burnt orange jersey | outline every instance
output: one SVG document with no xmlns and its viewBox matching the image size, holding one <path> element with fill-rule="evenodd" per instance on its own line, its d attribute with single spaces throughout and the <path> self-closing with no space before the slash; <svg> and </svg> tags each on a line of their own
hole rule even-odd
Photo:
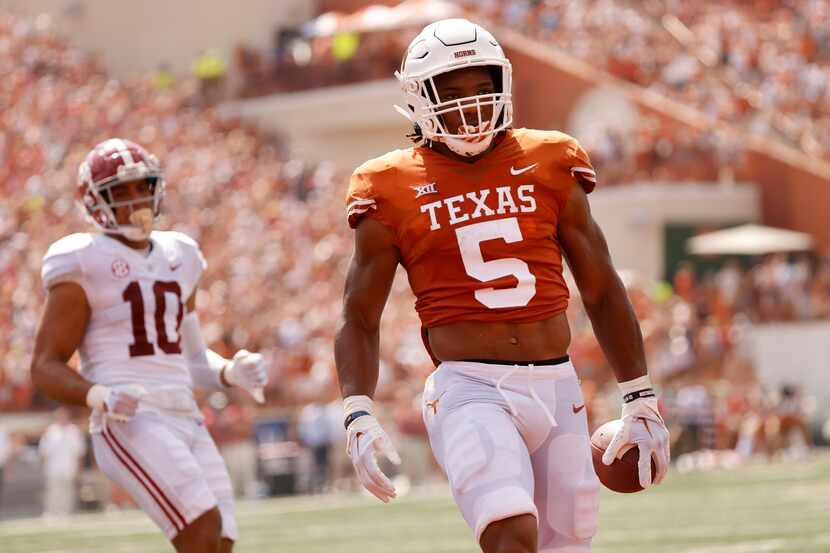
<svg viewBox="0 0 830 553">
<path fill-rule="evenodd" d="M 425 147 L 397 150 L 363 164 L 352 175 L 347 198 L 347 219 L 354 229 L 363 217 L 371 217 L 388 227 L 394 236 L 416 300 L 416 308 L 425 329 L 460 321 L 493 321 L 529 322 L 548 318 L 566 310 L 569 294 L 562 274 L 562 258 L 558 237 L 558 219 L 573 186 L 578 183 L 589 193 L 597 180 L 587 155 L 575 139 L 561 132 L 511 129 L 490 153 L 473 163 L 457 161 Z"/>
</svg>

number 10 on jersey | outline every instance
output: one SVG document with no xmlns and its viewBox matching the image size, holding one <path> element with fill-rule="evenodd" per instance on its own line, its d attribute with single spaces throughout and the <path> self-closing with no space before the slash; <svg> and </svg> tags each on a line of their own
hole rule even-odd
<svg viewBox="0 0 830 553">
<path fill-rule="evenodd" d="M 157 338 L 157 345 L 166 354 L 181 354 L 179 330 L 183 316 L 184 308 L 181 297 L 181 289 L 177 281 L 155 281 L 152 288 L 155 301 L 155 312 L 154 316 Z M 139 282 L 131 281 L 122 294 L 123 299 L 130 304 L 132 328 L 134 341 L 129 347 L 130 357 L 154 355 L 155 351 L 154 345 L 148 340 L 145 324 L 145 315 L 144 300 Z M 165 321 L 167 293 L 173 295 L 177 305 L 175 326 L 176 340 L 172 342 L 168 337 Z"/>
</svg>

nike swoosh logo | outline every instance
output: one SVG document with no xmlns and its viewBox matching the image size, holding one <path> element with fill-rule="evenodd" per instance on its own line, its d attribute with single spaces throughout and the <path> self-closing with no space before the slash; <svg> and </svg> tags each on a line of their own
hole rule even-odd
<svg viewBox="0 0 830 553">
<path fill-rule="evenodd" d="M 170 265 L 170 270 L 173 271 L 177 270 L 181 265 L 181 263 L 174 265 Z"/>
<path fill-rule="evenodd" d="M 574 414 L 577 414 L 585 408 L 585 404 L 584 403 L 578 406 L 575 404 L 572 405 L 572 409 Z"/>
<path fill-rule="evenodd" d="M 512 166 L 511 165 L 510 171 L 511 175 L 516 176 L 520 175 L 535 168 L 538 164 L 539 163 L 535 163 L 527 167 L 519 169 L 517 169 Z"/>
</svg>

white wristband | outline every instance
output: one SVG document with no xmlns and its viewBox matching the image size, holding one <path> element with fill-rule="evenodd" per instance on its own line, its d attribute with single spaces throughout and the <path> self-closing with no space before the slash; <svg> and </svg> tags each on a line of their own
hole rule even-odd
<svg viewBox="0 0 830 553">
<path fill-rule="evenodd" d="M 348 415 L 357 411 L 366 411 L 371 414 L 374 414 L 373 401 L 369 396 L 363 395 L 357 395 L 355 396 L 349 396 L 343 399 L 343 406 L 344 414 Z"/>
<path fill-rule="evenodd" d="M 91 408 L 95 410 L 105 410 L 106 401 L 110 393 L 110 389 L 104 385 L 94 384 L 89 390 L 86 396 L 86 404 Z"/>
<path fill-rule="evenodd" d="M 653 388 L 649 375 L 647 375 L 623 382 L 619 382 L 618 384 L 623 395 L 625 395 L 645 389 Z"/>
</svg>

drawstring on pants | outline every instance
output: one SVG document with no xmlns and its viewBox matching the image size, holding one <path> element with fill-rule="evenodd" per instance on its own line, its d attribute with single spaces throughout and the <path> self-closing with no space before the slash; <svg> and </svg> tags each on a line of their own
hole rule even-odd
<svg viewBox="0 0 830 553">
<path fill-rule="evenodd" d="M 528 379 L 528 387 L 530 394 L 539 407 L 542 409 L 550 423 L 551 427 L 557 427 L 558 424 L 550 409 L 548 407 L 541 399 L 538 395 L 533 385 L 533 378 L 535 366 L 533 364 L 529 364 Z M 556 409 L 556 393 L 552 394 L 553 409 Z M 555 387 L 555 381 L 551 383 Z"/>
<path fill-rule="evenodd" d="M 502 383 L 508 378 L 514 374 L 519 370 L 519 366 L 514 364 L 514 367 L 510 370 L 500 377 L 496 383 L 496 389 L 501 396 L 507 404 L 510 412 L 512 416 L 517 417 L 517 412 L 512 403 L 501 388 Z"/>
<path fill-rule="evenodd" d="M 552 427 L 557 427 L 558 424 L 551 411 L 538 395 L 533 385 L 533 377 L 535 368 L 534 364 L 528 364 L 528 373 L 527 384 L 529 393 L 536 404 L 541 408 Z M 504 401 L 505 401 L 512 416 L 518 417 L 517 412 L 513 404 L 502 389 L 502 385 L 506 380 L 520 369 L 520 365 L 514 365 L 512 369 L 508 371 L 497 380 L 495 385 L 496 389 Z M 554 392 L 553 397 L 553 411 L 556 407 L 556 397 Z"/>
</svg>

